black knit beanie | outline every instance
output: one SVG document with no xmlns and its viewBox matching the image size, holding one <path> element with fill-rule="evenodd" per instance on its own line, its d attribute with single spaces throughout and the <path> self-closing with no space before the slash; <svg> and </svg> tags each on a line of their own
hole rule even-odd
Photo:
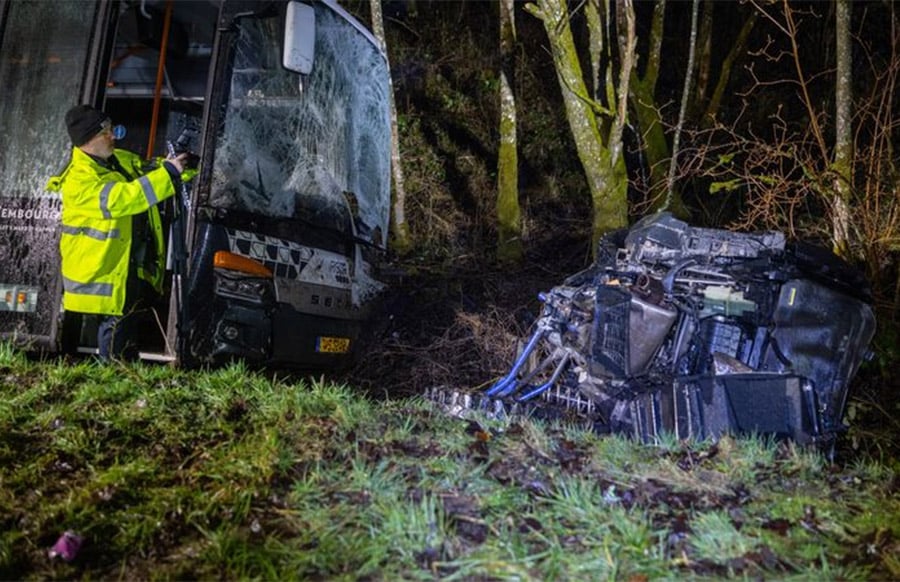
<svg viewBox="0 0 900 582">
<path fill-rule="evenodd" d="M 66 113 L 65 120 L 68 133 L 74 146 L 80 146 L 86 143 L 101 131 L 103 123 L 109 118 L 106 114 L 88 105 L 79 105 L 72 108 Z"/>
</svg>

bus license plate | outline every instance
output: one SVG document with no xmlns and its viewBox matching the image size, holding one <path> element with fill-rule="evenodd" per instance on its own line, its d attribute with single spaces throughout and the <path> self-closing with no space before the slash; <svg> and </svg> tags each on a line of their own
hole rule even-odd
<svg viewBox="0 0 900 582">
<path fill-rule="evenodd" d="M 322 353 L 346 353 L 349 351 L 350 343 L 350 338 L 321 336 L 317 338 L 316 351 Z"/>
</svg>

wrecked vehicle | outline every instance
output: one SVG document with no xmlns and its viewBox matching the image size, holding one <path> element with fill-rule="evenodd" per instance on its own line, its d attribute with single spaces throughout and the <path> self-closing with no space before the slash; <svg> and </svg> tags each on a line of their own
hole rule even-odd
<svg viewBox="0 0 900 582">
<path fill-rule="evenodd" d="M 48 178 L 62 170 L 72 149 L 62 119 L 69 106 L 84 102 L 103 110 L 128 130 L 117 145 L 150 158 L 165 155 L 168 147 L 197 154 L 200 172 L 181 196 L 161 207 L 169 252 L 164 298 L 154 305 L 139 346 L 142 359 L 213 364 L 238 357 L 252 363 L 328 368 L 350 360 L 381 284 L 376 264 L 387 243 L 390 202 L 390 79 L 385 55 L 369 31 L 334 1 L 256 0 L 90 0 L 50 2 L 0 1 L 0 126 L 12 139 L 0 152 L 0 337 L 38 351 L 96 354 L 96 318 L 62 310 L 58 249 L 60 198 L 44 189 Z"/>
<path fill-rule="evenodd" d="M 691 227 L 667 213 L 645 217 L 627 232 L 619 232 L 602 239 L 594 265 L 540 296 L 544 304 L 534 332 L 508 373 L 485 392 L 491 407 L 501 408 L 500 403 L 567 409 L 590 419 L 605 430 L 622 433 L 650 443 L 666 432 L 680 439 L 714 439 L 725 433 L 764 433 L 806 444 L 828 444 L 841 431 L 849 384 L 865 358 L 875 327 L 869 288 L 862 276 L 827 250 L 789 241 L 779 232 L 751 234 Z"/>
</svg>

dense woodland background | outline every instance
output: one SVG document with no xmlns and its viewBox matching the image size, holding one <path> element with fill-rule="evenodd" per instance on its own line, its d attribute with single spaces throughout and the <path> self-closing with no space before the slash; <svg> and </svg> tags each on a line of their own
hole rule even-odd
<svg viewBox="0 0 900 582">
<path fill-rule="evenodd" d="M 681 140 L 675 192 L 684 199 L 688 218 L 697 225 L 787 229 L 789 236 L 812 238 L 831 248 L 830 211 L 818 192 L 834 163 L 836 107 L 835 88 L 835 2 L 699 2 L 701 27 L 709 15 L 709 58 L 701 63 L 699 45 L 695 68 L 703 66 L 702 83 L 695 73 Z M 385 28 L 395 87 L 407 203 L 407 221 L 414 239 L 413 254 L 452 257 L 474 252 L 490 255 L 496 245 L 497 154 L 499 147 L 499 2 L 418 1 L 384 3 Z M 879 198 L 879 216 L 854 215 L 852 248 L 844 256 L 866 269 L 888 303 L 895 301 L 897 231 L 885 221 L 896 213 L 897 159 L 893 146 L 897 136 L 895 81 L 897 67 L 898 15 L 892 2 L 874 1 L 852 3 L 852 122 L 854 144 L 853 210 L 866 211 L 871 198 Z M 519 190 L 526 247 L 538 247 L 544 235 L 569 221 L 569 231 L 588 219 L 590 199 L 563 106 L 546 30 L 520 1 L 515 4 L 514 90 L 518 112 Z M 642 77 L 654 8 L 664 3 L 665 15 L 659 71 L 653 98 L 670 149 L 678 117 L 691 39 L 691 0 L 663 3 L 635 1 L 637 44 L 636 80 Z M 639 126 L 633 82 L 624 139 L 629 191 L 628 217 L 633 221 L 653 208 L 645 148 L 651 128 Z M 586 53 L 589 43 L 584 17 L 586 1 L 568 3 L 576 45 Z M 704 117 L 714 86 L 726 74 L 725 92 L 714 118 Z M 726 72 L 723 62 L 749 19 L 755 20 L 746 41 Z M 820 137 L 810 132 L 820 130 L 825 153 L 809 151 Z M 883 225 L 878 233 L 868 231 L 869 220 Z M 793 36 L 786 31 L 786 12 L 790 14 Z M 367 18 L 366 3 L 358 3 L 361 18 Z M 582 68 L 588 70 L 587 56 L 581 54 Z M 869 263 L 877 253 L 881 262 Z M 825 160 L 810 159 L 821 153 Z"/>
<path fill-rule="evenodd" d="M 519 339 L 540 310 L 537 295 L 590 263 L 596 228 L 591 190 L 567 113 L 550 35 L 569 24 L 591 99 L 589 106 L 601 136 L 613 123 L 603 110 L 615 105 L 626 25 L 621 14 L 633 7 L 636 47 L 622 138 L 625 175 L 612 188 L 627 180 L 627 222 L 667 205 L 694 225 L 749 230 L 777 229 L 833 249 L 865 272 L 875 292 L 879 331 L 874 344 L 875 358 L 863 372 L 868 405 L 885 413 L 879 423 L 894 413 L 892 370 L 898 351 L 900 180 L 897 151 L 900 14 L 892 1 L 810 2 L 617 1 L 606 4 L 592 0 L 513 2 L 515 37 L 510 50 L 500 51 L 501 1 L 412 1 L 382 2 L 385 38 L 393 76 L 403 178 L 406 241 L 395 240 L 386 270 L 392 285 L 380 327 L 372 331 L 375 343 L 352 377 L 375 390 L 421 391 L 433 385 L 480 386 L 506 370 Z M 500 145 L 500 70 L 507 70 L 516 104 L 517 198 L 521 213 L 521 260 L 498 259 L 498 153 Z M 849 7 L 849 83 L 841 94 L 836 72 L 840 45 L 837 25 L 840 6 Z M 598 7 L 607 41 L 598 61 L 599 81 L 591 81 L 589 7 Z M 551 30 L 534 14 L 554 3 L 568 8 L 567 16 Z M 344 4 L 364 22 L 371 22 L 371 2 L 361 0 Z M 849 150 L 838 141 L 838 119 L 848 114 L 850 142 Z M 836 211 L 839 196 L 849 219 L 844 237 L 838 237 Z M 688 63 L 693 52 L 693 66 L 686 107 L 681 107 Z M 664 136 L 664 155 L 648 152 L 655 132 Z M 670 167 L 676 128 L 680 128 L 676 166 Z M 672 179 L 671 194 L 659 178 Z M 646 127 L 655 114 L 659 123 Z"/>
</svg>

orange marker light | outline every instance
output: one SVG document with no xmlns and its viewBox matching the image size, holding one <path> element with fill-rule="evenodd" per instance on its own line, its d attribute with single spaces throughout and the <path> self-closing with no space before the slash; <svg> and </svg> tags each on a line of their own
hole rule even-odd
<svg viewBox="0 0 900 582">
<path fill-rule="evenodd" d="M 217 251 L 214 256 L 214 267 L 228 269 L 255 276 L 271 278 L 273 274 L 271 270 L 260 262 L 226 251 Z"/>
</svg>

